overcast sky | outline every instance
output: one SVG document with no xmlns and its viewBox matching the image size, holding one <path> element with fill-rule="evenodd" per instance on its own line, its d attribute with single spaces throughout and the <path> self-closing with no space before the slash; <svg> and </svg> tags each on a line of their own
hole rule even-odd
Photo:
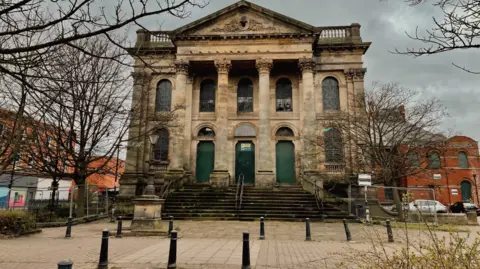
<svg viewBox="0 0 480 269">
<path fill-rule="evenodd" d="M 390 0 L 386 2 L 380 2 L 376 0 L 297 0 L 293 1 L 281 0 L 252 0 L 252 2 L 298 20 L 317 26 L 349 25 L 354 22 L 361 23 L 361 36 L 364 41 L 371 41 L 372 45 L 364 57 L 365 66 L 368 70 L 365 83 L 366 88 L 374 81 L 389 82 L 397 82 L 408 88 L 417 89 L 426 97 L 437 96 L 447 107 L 451 117 L 441 126 L 444 130 L 454 128 L 459 134 L 469 136 L 476 140 L 480 140 L 480 122 L 479 111 L 480 105 L 479 88 L 480 76 L 467 73 L 453 66 L 453 62 L 480 72 L 480 50 L 474 50 L 458 51 L 416 58 L 388 53 L 396 48 L 401 50 L 410 47 L 423 45 L 408 38 L 404 32 L 413 33 L 417 25 L 421 31 L 432 27 L 432 16 L 442 17 L 441 11 L 436 7 L 432 6 L 430 1 L 420 6 L 410 7 L 402 0 Z M 207 15 L 238 1 L 235 0 L 210 0 L 210 4 L 202 9 L 192 9 L 192 14 L 190 18 L 181 20 L 173 17 L 152 17 L 144 22 L 148 29 L 155 30 L 162 24 L 162 30 L 171 30 Z"/>
</svg>

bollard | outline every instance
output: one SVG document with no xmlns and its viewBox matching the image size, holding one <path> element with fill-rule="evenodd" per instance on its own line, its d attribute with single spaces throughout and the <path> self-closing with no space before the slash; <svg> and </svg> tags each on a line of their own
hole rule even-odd
<svg viewBox="0 0 480 269">
<path fill-rule="evenodd" d="M 20 216 L 19 218 L 18 216 L 14 222 L 14 235 L 16 236 L 20 236 L 21 232 L 21 228 L 22 222 Z"/>
<path fill-rule="evenodd" d="M 260 220 L 260 238 L 258 239 L 263 240 L 265 239 L 264 219 L 264 217 L 261 217 Z"/>
<path fill-rule="evenodd" d="M 64 260 L 60 261 L 57 265 L 58 267 L 56 268 L 61 269 L 72 269 L 73 263 L 72 261 L 68 259 L 69 260 Z"/>
<path fill-rule="evenodd" d="M 173 230 L 171 232 L 170 241 L 170 245 L 168 263 L 167 267 L 168 269 L 172 269 L 176 268 L 177 249 L 177 232 Z"/>
<path fill-rule="evenodd" d="M 123 223 L 121 218 L 119 218 L 118 221 L 117 227 L 116 238 L 122 238 L 122 225 Z"/>
<path fill-rule="evenodd" d="M 70 216 L 67 221 L 67 225 L 65 238 L 70 238 L 71 236 L 71 229 L 73 220 Z"/>
<path fill-rule="evenodd" d="M 109 235 L 109 231 L 108 229 L 104 229 L 102 233 L 102 238 L 101 245 L 100 256 L 98 266 L 99 269 L 104 269 L 108 268 L 108 245 Z"/>
<path fill-rule="evenodd" d="M 347 239 L 347 241 L 351 241 L 351 235 L 346 219 L 343 219 L 343 222 L 346 235 Z"/>
<path fill-rule="evenodd" d="M 388 219 L 387 218 L 386 223 L 388 238 L 388 242 L 390 243 L 394 242 L 393 233 L 391 226 L 390 220 Z"/>
<path fill-rule="evenodd" d="M 173 230 L 173 216 L 169 216 L 169 220 L 168 233 L 168 237 L 170 237 L 171 233 Z"/>
<path fill-rule="evenodd" d="M 251 269 L 250 263 L 250 259 L 249 240 L 249 234 L 248 232 L 244 232 L 243 235 L 243 242 L 242 261 L 242 265 L 241 269 Z"/>
<path fill-rule="evenodd" d="M 309 241 L 311 241 L 311 237 L 310 224 L 310 219 L 308 218 L 306 218 L 306 239 L 304 240 Z"/>
</svg>

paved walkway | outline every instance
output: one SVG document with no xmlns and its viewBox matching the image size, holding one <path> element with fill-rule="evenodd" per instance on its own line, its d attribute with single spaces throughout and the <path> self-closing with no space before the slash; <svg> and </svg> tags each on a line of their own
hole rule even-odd
<svg viewBox="0 0 480 269">
<path fill-rule="evenodd" d="M 226 268 L 240 268 L 242 251 L 242 232 L 249 231 L 251 235 L 250 247 L 252 268 L 260 269 L 287 268 L 336 268 L 336 263 L 344 259 L 343 253 L 355 250 L 371 250 L 371 241 L 366 233 L 373 232 L 371 227 L 367 228 L 359 224 L 350 224 L 353 240 L 347 244 L 342 223 L 312 223 L 312 241 L 305 242 L 305 223 L 279 222 L 266 222 L 266 240 L 258 240 L 259 230 L 259 222 L 225 222 L 203 221 L 198 222 L 176 221 L 174 226 L 179 232 L 177 264 L 179 268 Z M 65 228 L 47 228 L 40 234 L 9 240 L 0 240 L 0 269 L 19 269 L 28 268 L 49 269 L 56 268 L 56 262 L 69 257 L 74 261 L 73 269 L 95 269 L 98 261 L 101 238 L 101 231 L 105 228 L 115 230 L 116 225 L 104 221 L 72 227 L 72 239 L 64 239 Z M 169 239 L 158 237 L 142 237 L 138 238 L 126 237 L 119 239 L 111 237 L 109 241 L 109 254 L 110 268 L 124 269 L 133 268 L 165 268 L 168 259 Z M 402 231 L 395 230 L 396 243 L 387 245 L 389 249 L 398 248 L 403 240 L 401 238 Z M 374 226 L 379 238 L 386 241 L 387 235 L 382 226 Z M 411 237 L 421 240 L 423 231 L 411 231 Z M 124 226 L 130 226 L 127 221 Z"/>
</svg>

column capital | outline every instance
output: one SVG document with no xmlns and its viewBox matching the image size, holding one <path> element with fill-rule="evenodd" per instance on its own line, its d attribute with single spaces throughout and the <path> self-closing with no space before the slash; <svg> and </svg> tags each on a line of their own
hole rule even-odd
<svg viewBox="0 0 480 269">
<path fill-rule="evenodd" d="M 141 71 L 139 72 L 132 72 L 131 75 L 132 76 L 134 85 L 142 85 L 148 82 L 151 78 L 152 77 L 151 74 L 146 72 Z"/>
<path fill-rule="evenodd" d="M 232 66 L 231 61 L 226 59 L 222 59 L 224 60 L 215 60 L 215 66 L 217 70 L 218 73 L 228 74 Z"/>
<path fill-rule="evenodd" d="M 314 68 L 316 64 L 313 58 L 309 58 L 303 57 L 305 58 L 300 58 L 298 63 L 299 67 L 303 73 L 306 72 L 313 72 Z"/>
<path fill-rule="evenodd" d="M 189 62 L 187 60 L 179 59 L 180 60 L 176 60 L 174 64 L 175 64 L 175 67 L 177 74 L 183 74 L 187 75 L 188 74 L 189 66 Z"/>
<path fill-rule="evenodd" d="M 344 71 L 346 77 L 348 81 L 355 80 L 364 80 L 364 77 L 366 72 L 366 68 L 352 68 Z"/>
<path fill-rule="evenodd" d="M 256 61 L 256 67 L 259 73 L 270 73 L 271 70 L 273 66 L 273 60 L 271 59 L 259 59 L 257 60 Z"/>
</svg>

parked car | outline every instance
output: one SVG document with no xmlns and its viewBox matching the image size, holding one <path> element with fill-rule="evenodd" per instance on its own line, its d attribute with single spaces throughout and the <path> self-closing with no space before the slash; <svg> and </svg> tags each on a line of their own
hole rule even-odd
<svg viewBox="0 0 480 269">
<path fill-rule="evenodd" d="M 479 215 L 480 217 L 480 210 L 477 205 L 474 204 L 467 201 L 459 201 L 455 203 L 450 207 L 450 211 L 453 213 L 465 213 L 471 211 L 475 211 L 478 217 Z"/>
<path fill-rule="evenodd" d="M 440 213 L 447 213 L 447 207 L 438 201 L 434 200 L 415 200 L 409 204 L 409 208 L 408 210 L 412 212 L 415 212 L 419 211 L 423 213 L 431 213 L 435 212 Z"/>
</svg>

